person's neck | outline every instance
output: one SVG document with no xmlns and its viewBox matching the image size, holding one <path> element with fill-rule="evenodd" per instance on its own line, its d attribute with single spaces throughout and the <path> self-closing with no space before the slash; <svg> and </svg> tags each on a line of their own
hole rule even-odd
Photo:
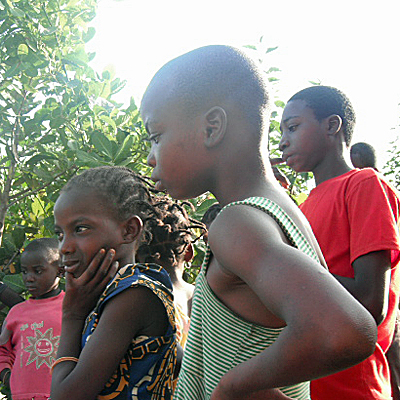
<svg viewBox="0 0 400 400">
<path fill-rule="evenodd" d="M 33 298 L 36 299 L 45 299 L 58 296 L 61 292 L 61 289 L 58 285 L 57 287 L 46 293 L 40 296 Z"/>
<path fill-rule="evenodd" d="M 332 157 L 328 157 L 313 170 L 314 178 L 316 185 L 317 186 L 322 183 L 328 180 L 342 175 L 352 170 L 353 169 L 347 163 L 342 154 L 337 154 Z"/>
<path fill-rule="evenodd" d="M 249 197 L 258 196 L 265 196 L 272 188 L 276 180 L 272 176 L 272 171 L 270 171 L 271 176 L 268 176 L 268 171 L 264 166 L 261 156 L 256 157 L 256 153 L 251 160 L 248 159 L 242 163 L 239 162 L 227 164 L 233 168 L 222 168 L 222 173 L 216 178 L 217 185 L 211 191 L 217 199 L 222 207 L 232 202 L 243 200 Z"/>
</svg>

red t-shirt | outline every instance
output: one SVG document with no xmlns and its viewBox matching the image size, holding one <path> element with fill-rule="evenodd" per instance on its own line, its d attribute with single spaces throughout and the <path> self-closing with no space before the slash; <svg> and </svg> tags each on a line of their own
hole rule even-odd
<svg viewBox="0 0 400 400">
<path fill-rule="evenodd" d="M 58 296 L 42 299 L 30 299 L 18 304 L 11 308 L 6 318 L 6 327 L 11 333 L 11 337 L 5 345 L 0 347 L 0 371 L 7 367 L 11 369 L 10 385 L 13 399 L 18 400 L 35 399 L 39 400 L 48 399 L 50 395 L 51 379 L 50 369 L 56 357 L 61 333 L 62 311 L 62 304 L 65 293 L 61 292 Z"/>
<path fill-rule="evenodd" d="M 359 257 L 374 251 L 391 250 L 392 267 L 388 311 L 384 320 L 378 327 L 378 340 L 374 354 L 360 364 L 335 374 L 311 382 L 311 396 L 313 400 L 344 400 L 391 399 L 391 391 L 389 371 L 385 354 L 392 340 L 399 296 L 400 276 L 398 265 L 400 260 L 399 218 L 400 208 L 399 194 L 372 169 L 365 169 L 351 171 L 338 177 L 325 181 L 312 190 L 307 200 L 301 205 L 301 209 L 308 219 L 321 248 L 330 272 L 340 276 L 354 278 L 352 263 Z"/>
</svg>

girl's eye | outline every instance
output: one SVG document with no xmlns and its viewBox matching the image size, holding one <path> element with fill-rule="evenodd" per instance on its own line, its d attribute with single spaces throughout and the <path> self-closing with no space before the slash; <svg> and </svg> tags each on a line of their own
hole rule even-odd
<svg viewBox="0 0 400 400">
<path fill-rule="evenodd" d="M 88 227 L 82 226 L 77 226 L 76 228 L 76 232 L 78 233 L 82 233 L 88 230 Z"/>
<path fill-rule="evenodd" d="M 41 269 L 37 269 L 39 270 L 36 270 L 36 274 L 40 275 L 40 273 L 41 275 L 43 271 Z"/>
<path fill-rule="evenodd" d="M 27 274 L 27 271 L 25 270 L 21 270 L 21 272 L 23 275 Z"/>
<path fill-rule="evenodd" d="M 292 125 L 288 127 L 289 131 L 292 132 L 296 130 L 294 129 L 296 129 L 298 125 Z"/>
</svg>

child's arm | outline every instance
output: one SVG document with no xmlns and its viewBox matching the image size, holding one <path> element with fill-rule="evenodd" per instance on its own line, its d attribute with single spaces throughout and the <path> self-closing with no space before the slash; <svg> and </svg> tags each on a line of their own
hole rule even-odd
<svg viewBox="0 0 400 400">
<path fill-rule="evenodd" d="M 287 325 L 274 344 L 255 357 L 237 366 L 224 375 L 214 393 L 213 400 L 258 399 L 272 399 L 277 397 L 270 389 L 289 385 L 313 379 L 333 373 L 362 361 L 373 352 L 376 339 L 376 325 L 368 312 L 325 270 L 319 264 L 303 253 L 287 244 L 282 238 L 282 232 L 274 220 L 261 211 L 245 206 L 238 206 L 226 210 L 214 221 L 209 234 L 210 245 L 219 266 L 228 274 L 235 275 L 248 285 L 269 311 L 284 321 Z"/>
<path fill-rule="evenodd" d="M 0 301 L 10 308 L 24 300 L 19 294 L 10 288 L 4 283 L 0 281 Z"/>
<path fill-rule="evenodd" d="M 0 346 L 0 379 L 6 387 L 9 387 L 9 383 L 11 375 L 11 370 L 15 360 L 15 354 L 10 342 L 11 333 L 6 327 L 6 320 L 3 325 L 2 332 L 2 337 L 5 343 Z"/>
<path fill-rule="evenodd" d="M 371 313 L 375 320 L 377 325 L 383 322 L 386 316 L 388 307 L 389 299 L 388 295 L 391 278 L 391 255 L 389 250 L 384 251 L 378 251 L 369 253 L 359 257 L 352 264 L 354 272 L 354 279 L 340 276 L 334 274 L 335 278 Z"/>
<path fill-rule="evenodd" d="M 80 308 L 76 305 L 90 295 L 90 290 L 98 286 L 93 280 L 100 279 L 95 276 L 90 279 L 91 273 L 85 275 L 88 270 L 80 277 L 86 280 L 78 282 L 82 290 L 89 291 L 78 299 L 76 293 L 67 303 L 68 308 L 63 311 L 63 318 L 62 333 L 57 357 L 75 357 L 80 360 L 76 363 L 67 361 L 58 364 L 53 371 L 51 398 L 55 400 L 73 399 L 78 400 L 88 400 L 95 399 L 115 371 L 128 348 L 133 338 L 139 335 L 155 336 L 164 334 L 167 328 L 167 316 L 164 307 L 160 301 L 149 289 L 142 287 L 128 289 L 115 296 L 106 303 L 97 327 L 82 351 L 81 350 L 81 335 L 86 317 L 76 311 Z M 67 282 L 66 299 L 68 295 L 68 280 L 73 279 L 67 276 Z"/>
</svg>

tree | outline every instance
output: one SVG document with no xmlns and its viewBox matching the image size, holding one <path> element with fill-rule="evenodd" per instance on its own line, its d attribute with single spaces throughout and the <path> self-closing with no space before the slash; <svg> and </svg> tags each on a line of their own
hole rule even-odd
<svg viewBox="0 0 400 400">
<path fill-rule="evenodd" d="M 14 262 L 27 238 L 52 235 L 52 209 L 59 190 L 68 179 L 81 168 L 103 165 L 125 165 L 138 171 L 146 171 L 146 145 L 141 139 L 144 133 L 138 119 L 138 111 L 133 101 L 125 110 L 111 98 L 125 85 L 109 71 L 104 71 L 100 77 L 87 64 L 94 55 L 86 53 L 85 44 L 96 33 L 87 24 L 95 15 L 96 4 L 95 0 L 22 0 L 18 1 L 0 0 L 0 69 L 2 77 L 0 81 L 0 177 L 0 265 L 3 273 L 14 272 Z"/>
</svg>

